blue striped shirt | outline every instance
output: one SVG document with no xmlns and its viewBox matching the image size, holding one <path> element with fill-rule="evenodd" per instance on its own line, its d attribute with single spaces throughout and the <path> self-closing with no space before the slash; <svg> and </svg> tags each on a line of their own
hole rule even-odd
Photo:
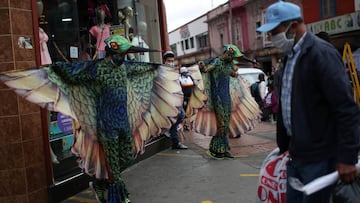
<svg viewBox="0 0 360 203">
<path fill-rule="evenodd" d="M 284 69 L 284 73 L 282 81 L 281 100 L 282 105 L 281 106 L 282 110 L 283 122 L 289 136 L 290 135 L 291 137 L 291 103 L 292 85 L 293 75 L 295 67 L 295 65 L 300 54 L 306 32 L 295 45 L 293 48 L 292 53 L 290 53 L 287 57 L 286 68 Z"/>
</svg>

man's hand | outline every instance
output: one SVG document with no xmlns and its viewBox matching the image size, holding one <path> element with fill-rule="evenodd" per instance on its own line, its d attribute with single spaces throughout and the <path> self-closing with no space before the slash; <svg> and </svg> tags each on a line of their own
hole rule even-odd
<svg viewBox="0 0 360 203">
<path fill-rule="evenodd" d="M 233 71 L 230 75 L 232 77 L 238 77 L 239 75 L 237 71 Z"/>
<path fill-rule="evenodd" d="M 356 180 L 357 174 L 357 170 L 355 165 L 351 165 L 339 163 L 336 166 L 336 170 L 338 171 L 341 181 L 345 183 L 351 183 Z"/>
<path fill-rule="evenodd" d="M 204 71 L 205 67 L 205 63 L 203 61 L 199 61 L 198 64 L 200 71 Z"/>
</svg>

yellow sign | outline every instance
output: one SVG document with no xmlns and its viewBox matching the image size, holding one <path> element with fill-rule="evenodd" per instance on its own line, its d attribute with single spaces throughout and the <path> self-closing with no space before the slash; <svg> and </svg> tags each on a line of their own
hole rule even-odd
<svg viewBox="0 0 360 203">
<path fill-rule="evenodd" d="M 110 34 L 113 35 L 118 35 L 125 36 L 125 27 L 122 25 L 114 25 L 110 27 Z"/>
</svg>

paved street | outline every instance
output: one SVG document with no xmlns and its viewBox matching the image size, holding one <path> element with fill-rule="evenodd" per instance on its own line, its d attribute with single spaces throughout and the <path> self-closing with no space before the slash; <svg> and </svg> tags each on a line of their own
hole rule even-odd
<svg viewBox="0 0 360 203">
<path fill-rule="evenodd" d="M 183 142 L 189 146 L 190 150 L 175 150 L 167 149 L 135 165 L 124 171 L 123 176 L 126 183 L 131 194 L 131 199 L 133 203 L 212 203 L 255 203 L 256 191 L 259 170 L 264 157 L 272 150 L 276 147 L 275 140 L 275 124 L 267 123 L 259 123 L 255 129 L 238 139 L 230 139 L 231 151 L 236 158 L 233 160 L 214 160 L 209 158 L 206 154 L 209 142 L 211 138 L 198 134 L 192 134 L 185 132 L 183 138 Z M 62 202 L 64 203 L 87 202 L 96 202 L 92 192 L 88 189 Z"/>
</svg>

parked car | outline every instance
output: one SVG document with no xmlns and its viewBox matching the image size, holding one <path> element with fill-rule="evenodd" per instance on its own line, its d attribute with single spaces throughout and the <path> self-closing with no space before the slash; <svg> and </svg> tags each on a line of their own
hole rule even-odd
<svg viewBox="0 0 360 203">
<path fill-rule="evenodd" d="M 267 82 L 267 77 L 265 73 L 260 69 L 256 68 L 244 68 L 240 67 L 237 72 L 247 83 L 248 81 L 249 86 L 254 83 L 258 81 L 258 76 L 261 72 L 262 73 L 265 75 L 265 82 Z"/>
</svg>

